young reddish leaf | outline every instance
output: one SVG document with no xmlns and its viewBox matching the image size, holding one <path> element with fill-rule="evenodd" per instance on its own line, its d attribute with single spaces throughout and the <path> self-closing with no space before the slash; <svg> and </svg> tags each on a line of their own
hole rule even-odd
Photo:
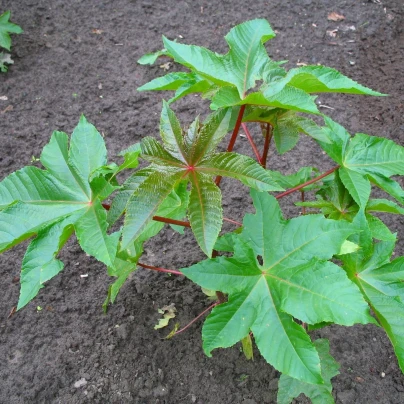
<svg viewBox="0 0 404 404">
<path fill-rule="evenodd" d="M 163 107 L 161 115 L 160 124 L 160 134 L 165 146 L 166 150 L 173 156 L 177 159 L 185 163 L 186 161 L 184 154 L 184 147 L 182 130 L 179 122 L 173 111 L 169 107 L 167 102 L 163 101 Z"/>
<path fill-rule="evenodd" d="M 244 184 L 259 191 L 281 191 L 284 189 L 279 186 L 277 182 L 271 174 L 271 171 L 265 169 L 254 160 L 246 156 L 241 155 L 234 153 L 227 152 L 223 153 L 217 153 L 202 161 L 198 167 L 198 172 L 202 172 L 213 175 L 212 174 L 234 178 L 239 180 Z"/>
<path fill-rule="evenodd" d="M 179 160 L 164 149 L 162 145 L 158 141 L 151 137 L 146 137 L 142 139 L 141 143 L 142 157 L 149 162 L 164 166 L 185 167 L 184 162 Z"/>
<path fill-rule="evenodd" d="M 191 140 L 191 136 L 187 135 L 187 155 L 189 164 L 195 166 L 199 163 L 211 153 L 214 151 L 220 142 L 226 135 L 229 131 L 230 125 L 234 111 L 230 108 L 228 109 L 224 109 L 209 115 L 198 132 L 193 131 L 192 142 Z"/>
<path fill-rule="evenodd" d="M 122 232 L 122 248 L 127 248 L 139 235 L 144 229 L 148 222 L 151 221 L 159 207 L 165 199 L 184 175 L 183 170 L 165 167 L 163 172 L 157 170 L 151 173 L 137 188 L 135 192 L 129 200 L 126 207 L 126 213 L 124 226 Z"/>
<path fill-rule="evenodd" d="M 214 246 L 222 226 L 222 217 L 221 194 L 220 190 L 213 181 L 210 176 L 202 173 L 192 172 L 189 176 L 192 185 L 189 203 L 189 218 L 192 230 L 202 250 L 210 257 Z"/>
</svg>

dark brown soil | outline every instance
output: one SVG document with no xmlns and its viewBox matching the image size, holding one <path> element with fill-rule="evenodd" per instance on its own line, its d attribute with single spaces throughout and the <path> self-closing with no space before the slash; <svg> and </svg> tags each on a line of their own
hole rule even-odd
<svg viewBox="0 0 404 404">
<path fill-rule="evenodd" d="M 289 59 L 289 68 L 301 63 L 330 65 L 371 88 L 391 94 L 384 98 L 349 96 L 319 96 L 324 111 L 352 131 L 389 137 L 404 145 L 404 6 L 402 0 L 378 1 L 314 1 L 180 1 L 159 2 L 148 0 L 85 1 L 81 0 L 1 0 L 0 13 L 10 8 L 13 20 L 24 28 L 24 34 L 13 37 L 12 55 L 15 62 L 7 74 L 0 75 L 0 95 L 9 99 L 0 101 L 0 178 L 30 163 L 32 156 L 38 156 L 54 129 L 71 133 L 82 112 L 104 134 L 111 160 L 116 160 L 117 153 L 147 135 L 156 136 L 162 97 L 169 98 L 167 93 L 138 93 L 136 87 L 165 72 L 158 66 L 138 66 L 135 61 L 144 53 L 161 48 L 161 35 L 208 47 L 219 52 L 227 51 L 223 36 L 236 24 L 252 18 L 267 18 L 279 35 L 268 44 L 269 53 L 277 60 Z M 214 352 L 213 358 L 204 357 L 201 346 L 201 321 L 173 340 L 160 339 L 168 332 L 152 329 L 158 318 L 157 308 L 173 302 L 178 310 L 177 319 L 183 326 L 210 304 L 201 291 L 188 280 L 140 270 L 125 284 L 116 302 L 105 316 L 101 308 L 110 281 L 103 265 L 86 256 L 73 239 L 61 254 L 66 269 L 48 284 L 30 305 L 7 319 L 8 314 L 18 301 L 19 285 L 14 280 L 18 276 L 25 245 L 7 252 L 0 257 L 0 402 L 4 404 L 27 403 L 275 403 L 278 373 L 255 352 L 255 362 L 246 361 L 238 346 Z M 347 328 L 334 326 L 317 332 L 312 336 L 330 338 L 332 353 L 341 364 L 341 374 L 333 379 L 336 403 L 404 403 L 404 377 L 400 371 L 389 341 L 382 330 L 370 325 Z M 189 231 L 183 238 L 169 229 L 147 245 L 144 262 L 171 268 L 184 267 L 203 258 Z M 289 174 L 303 165 L 314 165 L 323 171 L 333 166 L 310 139 L 302 138 L 297 149 L 284 156 L 271 156 L 271 167 Z M 230 180 L 223 182 L 226 216 L 240 220 L 245 210 L 251 209 L 247 189 Z M 197 114 L 207 115 L 207 103 L 191 95 L 174 106 L 185 125 Z M 284 202 L 285 215 L 291 216 L 299 214 L 292 197 Z M 403 237 L 403 218 L 389 218 L 389 225 Z M 342 22 L 329 22 L 326 17 L 333 10 L 346 17 Z M 237 143 L 237 151 L 251 153 L 241 137 Z M 395 254 L 403 255 L 404 243 L 400 241 Z M 77 389 L 73 384 L 83 378 L 87 384 Z M 332 38 L 325 32 L 336 29 L 336 37 Z M 303 396 L 297 402 L 308 402 Z"/>
</svg>

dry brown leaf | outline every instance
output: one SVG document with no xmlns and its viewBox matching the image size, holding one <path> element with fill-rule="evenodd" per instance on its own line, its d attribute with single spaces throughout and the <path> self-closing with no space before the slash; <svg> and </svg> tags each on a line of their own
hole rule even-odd
<svg viewBox="0 0 404 404">
<path fill-rule="evenodd" d="M 338 30 L 336 29 L 334 30 L 328 30 L 326 31 L 327 35 L 333 38 L 335 38 L 337 34 Z"/>
<path fill-rule="evenodd" d="M 9 112 L 13 110 L 13 106 L 11 105 L 8 106 L 3 110 L 0 112 L 3 114 L 7 112 Z"/>
<path fill-rule="evenodd" d="M 172 64 L 171 62 L 168 62 L 159 66 L 161 68 L 165 71 L 169 70 Z"/>
<path fill-rule="evenodd" d="M 334 21 L 338 22 L 339 21 L 343 21 L 345 18 L 346 17 L 342 15 L 335 12 L 330 12 L 332 13 L 329 13 L 327 18 L 328 18 L 329 21 Z"/>
</svg>

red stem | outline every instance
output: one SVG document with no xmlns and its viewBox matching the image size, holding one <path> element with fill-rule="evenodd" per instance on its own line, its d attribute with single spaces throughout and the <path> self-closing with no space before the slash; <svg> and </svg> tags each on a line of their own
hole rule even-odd
<svg viewBox="0 0 404 404">
<path fill-rule="evenodd" d="M 153 220 L 166 223 L 171 224 L 179 225 L 185 227 L 190 227 L 190 223 L 187 221 L 183 221 L 172 219 L 167 218 L 159 216 L 153 216 Z"/>
<path fill-rule="evenodd" d="M 166 223 L 179 225 L 182 226 L 187 227 L 191 227 L 190 222 L 186 221 L 181 221 L 167 218 L 159 216 L 153 216 L 153 220 Z M 232 219 L 226 218 L 224 216 L 223 220 L 236 225 L 241 226 L 242 226 L 242 223 L 239 222 Z"/>
<path fill-rule="evenodd" d="M 268 123 L 266 129 L 266 133 L 264 146 L 263 153 L 261 160 L 261 164 L 265 169 L 266 167 L 268 154 L 269 148 L 273 133 L 273 129 L 271 124 Z"/>
<path fill-rule="evenodd" d="M 242 123 L 241 125 L 251 146 L 258 162 L 261 164 L 262 164 L 261 159 L 261 157 L 256 146 L 248 129 L 245 123 Z"/>
<path fill-rule="evenodd" d="M 276 199 L 279 199 L 283 197 L 301 189 L 313 183 L 318 181 L 327 176 L 331 174 L 335 171 L 341 167 L 338 165 L 317 177 L 304 183 L 300 185 L 290 189 L 276 196 Z"/>
<path fill-rule="evenodd" d="M 144 268 L 153 270 L 161 272 L 173 274 L 178 275 L 183 275 L 183 273 L 179 271 L 162 268 L 144 264 L 139 262 L 138 261 L 137 265 Z"/>
<path fill-rule="evenodd" d="M 305 202 L 305 192 L 303 191 L 301 191 L 301 201 L 304 202 Z M 306 215 L 306 208 L 304 205 L 302 208 L 302 215 Z"/>
<path fill-rule="evenodd" d="M 174 333 L 174 335 L 180 334 L 181 333 L 191 326 L 194 323 L 206 313 L 220 303 L 218 302 L 216 302 L 210 306 L 201 313 L 189 323 L 186 326 Z"/>
<path fill-rule="evenodd" d="M 239 112 L 235 126 L 230 140 L 228 146 L 227 151 L 230 152 L 232 151 L 236 140 L 238 135 L 242 120 L 246 106 L 247 105 L 242 105 Z M 222 177 L 221 176 L 217 176 L 215 182 L 218 187 L 219 185 Z"/>
<path fill-rule="evenodd" d="M 243 224 L 239 222 L 228 218 L 223 218 L 224 221 L 235 224 L 236 225 L 241 227 L 242 225 Z"/>
</svg>

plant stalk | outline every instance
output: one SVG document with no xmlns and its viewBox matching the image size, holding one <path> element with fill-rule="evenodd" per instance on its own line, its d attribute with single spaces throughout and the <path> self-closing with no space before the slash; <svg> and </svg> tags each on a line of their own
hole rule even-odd
<svg viewBox="0 0 404 404">
<path fill-rule="evenodd" d="M 191 326 L 194 323 L 206 313 L 219 304 L 219 302 L 215 302 L 206 309 L 195 318 L 183 328 L 175 332 L 174 335 L 180 334 L 181 333 Z"/>
<path fill-rule="evenodd" d="M 266 127 L 266 131 L 264 147 L 262 156 L 261 161 L 261 165 L 264 167 L 262 168 L 266 168 L 267 162 L 268 154 L 270 143 L 272 139 L 273 133 L 273 128 L 271 124 L 267 123 Z"/>
<path fill-rule="evenodd" d="M 297 186 L 277 195 L 277 196 L 274 198 L 279 199 L 290 194 L 303 188 L 322 179 L 323 178 L 331 174 L 335 171 L 341 167 L 338 165 L 317 177 L 304 183 Z"/>
<path fill-rule="evenodd" d="M 185 227 L 191 227 L 190 222 L 186 221 L 183 221 L 172 219 L 167 218 L 159 216 L 153 216 L 153 220 L 170 224 L 173 224 Z M 234 224 L 238 226 L 242 226 L 242 223 L 239 222 L 232 219 L 226 218 L 224 216 L 223 221 L 225 221 Z"/>
<path fill-rule="evenodd" d="M 261 157 L 258 150 L 248 129 L 245 123 L 242 123 L 241 125 L 251 146 L 258 162 L 262 165 Z"/>
<path fill-rule="evenodd" d="M 305 192 L 303 191 L 301 191 L 301 201 L 304 202 L 305 202 Z M 306 206 L 303 206 L 302 209 L 302 215 L 306 215 Z"/>
<path fill-rule="evenodd" d="M 144 268 L 160 272 L 168 273 L 178 275 L 183 275 L 183 273 L 179 271 L 162 268 L 149 265 L 138 262 L 137 265 Z"/>
<path fill-rule="evenodd" d="M 242 120 L 246 106 L 247 105 L 241 105 L 240 109 L 234 129 L 230 140 L 227 149 L 228 153 L 232 151 L 242 122 Z M 217 176 L 215 182 L 218 187 L 220 183 L 222 178 L 221 176 Z"/>
</svg>

